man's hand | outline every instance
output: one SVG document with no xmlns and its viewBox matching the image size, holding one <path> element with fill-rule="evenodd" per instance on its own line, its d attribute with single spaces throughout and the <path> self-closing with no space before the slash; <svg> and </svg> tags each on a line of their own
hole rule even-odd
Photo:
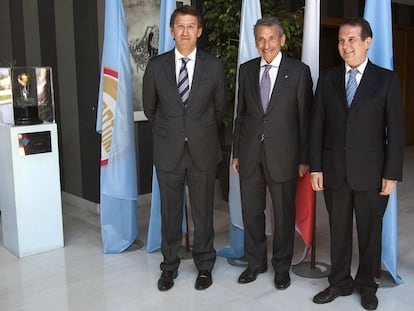
<svg viewBox="0 0 414 311">
<path fill-rule="evenodd" d="M 236 174 L 238 175 L 239 173 L 238 167 L 239 163 L 238 158 L 233 158 L 231 165 L 233 170 L 235 173 Z"/>
<path fill-rule="evenodd" d="M 396 185 L 397 182 L 396 181 L 383 178 L 382 181 L 382 185 L 381 192 L 378 194 L 385 196 L 390 195 Z"/>
<path fill-rule="evenodd" d="M 320 191 L 324 190 L 323 187 L 323 173 L 321 172 L 311 173 L 311 181 L 312 187 L 314 191 Z"/>
</svg>

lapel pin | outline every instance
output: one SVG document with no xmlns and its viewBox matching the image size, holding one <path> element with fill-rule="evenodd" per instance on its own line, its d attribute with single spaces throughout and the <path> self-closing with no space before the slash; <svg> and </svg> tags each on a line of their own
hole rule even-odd
<svg viewBox="0 0 414 311">
<path fill-rule="evenodd" d="M 288 75 L 284 75 L 286 76 L 283 78 L 287 79 L 288 77 Z"/>
</svg>

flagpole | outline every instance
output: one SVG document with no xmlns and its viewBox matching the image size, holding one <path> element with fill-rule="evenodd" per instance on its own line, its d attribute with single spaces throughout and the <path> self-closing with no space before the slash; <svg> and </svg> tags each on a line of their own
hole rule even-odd
<svg viewBox="0 0 414 311">
<path fill-rule="evenodd" d="M 313 270 L 316 268 L 316 251 L 315 253 L 316 245 L 316 240 L 315 236 L 316 236 L 315 232 L 316 228 L 316 215 L 315 215 L 313 223 L 313 228 L 312 243 L 311 254 L 311 258 L 310 269 Z M 314 206 L 316 211 L 316 195 L 314 201 L 315 202 Z"/>
<path fill-rule="evenodd" d="M 331 268 L 329 264 L 322 262 L 316 261 L 316 213 L 313 219 L 312 244 L 310 252 L 311 261 L 302 261 L 296 264 L 292 265 L 292 272 L 299 276 L 310 278 L 322 278 L 327 277 L 330 273 Z M 314 200 L 315 212 L 316 210 L 316 194 Z"/>
<path fill-rule="evenodd" d="M 325 263 L 316 261 L 316 204 L 317 200 L 315 192 L 311 189 L 310 180 L 310 174 L 301 178 L 307 178 L 302 180 L 306 184 L 301 184 L 297 191 L 302 190 L 302 195 L 312 202 L 312 209 L 307 206 L 306 202 L 300 201 L 296 209 L 297 213 L 304 210 L 306 213 L 306 207 L 309 208 L 307 218 L 312 217 L 310 226 L 312 227 L 311 232 L 301 232 L 305 242 L 305 250 L 303 255 L 297 264 L 292 264 L 292 272 L 300 276 L 310 278 L 322 278 L 328 276 L 330 272 L 330 265 Z M 319 73 L 320 16 L 320 0 L 306 0 L 305 4 L 304 25 L 302 51 L 302 61 L 310 67 L 313 83 L 313 90 L 315 91 Z M 306 263 L 304 260 L 308 254 L 310 248 L 311 261 Z M 312 191 L 312 198 L 310 198 L 310 194 L 304 190 Z M 311 238 L 304 239 L 310 235 Z"/>
</svg>

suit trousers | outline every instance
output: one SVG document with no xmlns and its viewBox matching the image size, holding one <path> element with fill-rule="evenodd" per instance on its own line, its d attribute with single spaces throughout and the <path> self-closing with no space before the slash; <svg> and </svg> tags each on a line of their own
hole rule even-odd
<svg viewBox="0 0 414 311">
<path fill-rule="evenodd" d="M 379 195 L 380 189 L 365 191 L 353 191 L 345 181 L 343 185 L 340 189 L 331 189 L 325 186 L 324 195 L 330 222 L 331 266 L 331 271 L 328 279 L 331 285 L 345 289 L 349 289 L 356 285 L 357 288 L 366 287 L 377 289 L 377 285 L 374 278 L 380 267 L 381 254 L 382 220 L 388 201 L 388 196 L 383 196 Z M 351 276 L 351 270 L 353 231 L 353 217 L 355 213 L 356 226 L 358 237 L 359 259 L 359 265 L 354 282 Z"/>
<path fill-rule="evenodd" d="M 188 184 L 192 218 L 194 226 L 194 235 L 192 251 L 193 259 L 198 270 L 206 270 L 211 271 L 214 265 L 216 258 L 216 252 L 213 246 L 214 235 L 213 218 L 214 189 L 216 174 L 216 168 L 205 171 L 199 170 L 194 163 L 186 145 L 182 156 L 176 168 L 172 171 L 163 171 L 157 168 L 157 174 L 161 197 L 161 234 L 162 238 L 161 249 L 164 259 L 160 266 L 161 270 L 169 271 L 173 271 L 177 270 L 180 262 L 178 255 L 181 245 L 182 239 L 182 228 L 184 197 L 184 186 Z"/>
<path fill-rule="evenodd" d="M 271 194 L 273 209 L 274 221 L 272 266 L 277 273 L 285 272 L 289 271 L 293 254 L 295 227 L 295 199 L 297 180 L 293 180 L 284 182 L 275 182 L 270 176 L 263 143 L 261 143 L 260 157 L 252 175 L 250 176 L 240 176 L 242 211 L 244 226 L 244 242 L 245 256 L 248 262 L 248 268 L 253 271 L 267 268 L 267 244 L 265 232 L 265 216 L 264 212 L 266 207 L 266 186 Z"/>
</svg>

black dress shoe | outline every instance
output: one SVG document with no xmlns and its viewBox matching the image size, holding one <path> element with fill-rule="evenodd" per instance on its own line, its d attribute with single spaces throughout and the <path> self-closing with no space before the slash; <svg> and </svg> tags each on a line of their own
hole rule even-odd
<svg viewBox="0 0 414 311">
<path fill-rule="evenodd" d="M 158 281 L 158 289 L 161 291 L 166 291 L 170 289 L 174 285 L 174 281 L 173 280 L 178 276 L 178 272 L 176 271 L 164 271 L 166 270 L 162 271 L 161 275 Z"/>
<path fill-rule="evenodd" d="M 360 290 L 361 296 L 361 304 L 365 310 L 376 310 L 378 305 L 378 300 L 375 293 L 377 291 L 373 288 L 363 288 Z"/>
<path fill-rule="evenodd" d="M 267 271 L 267 267 L 264 268 L 256 270 L 253 271 L 248 268 L 244 271 L 242 273 L 239 277 L 238 282 L 238 283 L 243 284 L 249 283 L 255 281 L 259 273 L 263 273 Z"/>
<path fill-rule="evenodd" d="M 289 272 L 285 272 L 281 273 L 275 273 L 274 283 L 276 288 L 277 289 L 282 290 L 288 288 L 290 285 L 290 277 Z"/>
<path fill-rule="evenodd" d="M 313 303 L 322 304 L 331 302 L 335 299 L 340 296 L 347 296 L 352 294 L 353 290 L 352 288 L 348 289 L 343 289 L 336 287 L 330 286 L 313 297 Z"/>
<path fill-rule="evenodd" d="M 210 272 L 206 270 L 200 270 L 197 277 L 195 284 L 195 288 L 198 290 L 202 290 L 206 289 L 212 285 L 212 279 L 211 272 Z"/>
</svg>

